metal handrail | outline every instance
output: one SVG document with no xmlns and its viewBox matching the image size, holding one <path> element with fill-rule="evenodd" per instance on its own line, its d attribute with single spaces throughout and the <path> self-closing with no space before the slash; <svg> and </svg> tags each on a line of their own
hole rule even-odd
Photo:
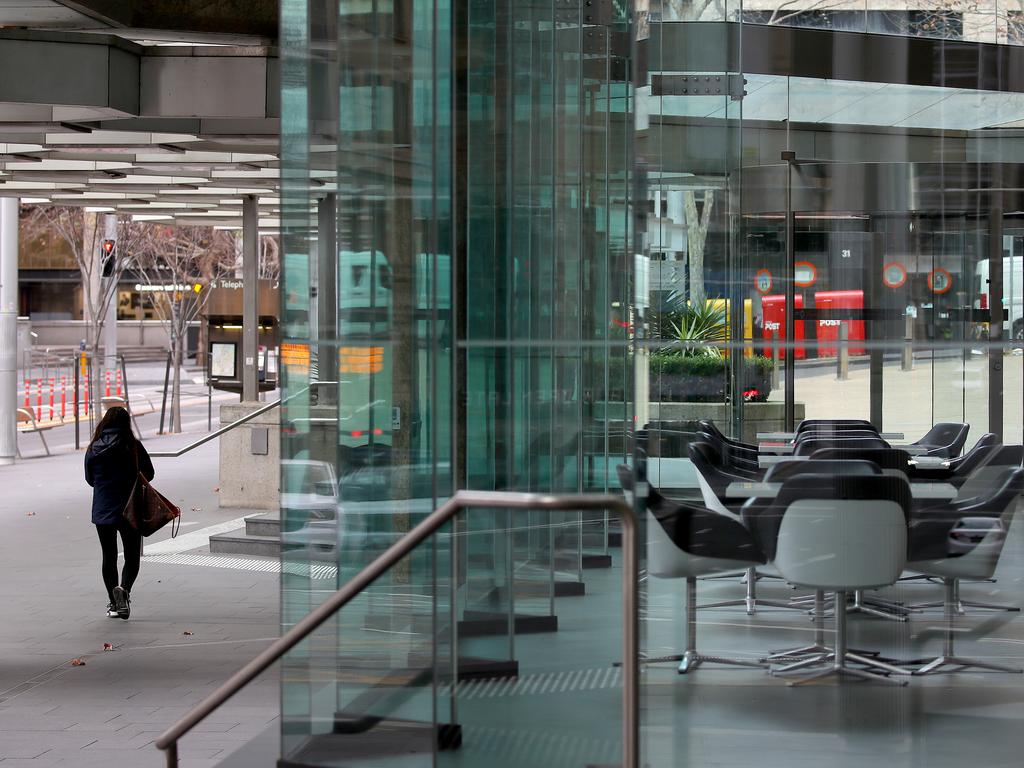
<svg viewBox="0 0 1024 768">
<path fill-rule="evenodd" d="M 176 451 L 157 451 L 148 453 L 151 458 L 177 458 L 251 420 L 267 412 L 280 405 L 283 400 L 277 400 L 252 412 L 233 422 Z"/>
<path fill-rule="evenodd" d="M 544 509 L 549 511 L 595 509 L 615 511 L 622 523 L 623 549 L 623 634 L 622 661 L 624 673 L 623 690 L 623 768 L 639 768 L 639 685 L 638 644 L 639 626 L 637 610 L 638 556 L 636 519 L 632 508 L 622 497 L 600 494 L 553 495 L 529 493 L 466 491 L 458 492 L 390 547 L 325 601 L 232 676 L 156 739 L 155 747 L 166 751 L 168 768 L 178 768 L 178 741 L 194 727 L 309 635 L 464 508 Z"/>
</svg>

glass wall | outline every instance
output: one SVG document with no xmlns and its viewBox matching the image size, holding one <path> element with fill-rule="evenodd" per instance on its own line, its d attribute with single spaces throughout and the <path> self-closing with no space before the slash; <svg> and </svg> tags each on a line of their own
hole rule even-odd
<svg viewBox="0 0 1024 768">
<path fill-rule="evenodd" d="M 751 5 L 686 2 L 285 0 L 282 7 L 283 305 L 282 625 L 288 627 L 408 533 L 456 490 L 630 493 L 642 527 L 641 760 L 651 766 L 801 763 L 953 766 L 976 758 L 983 742 L 991 765 L 1015 765 L 1012 712 L 1021 689 L 1018 613 L 1023 545 L 1013 519 L 1020 489 L 1024 394 L 1022 98 L 1012 46 L 976 46 L 975 41 L 1011 42 L 1006 6 Z M 622 537 L 607 515 L 493 508 L 464 512 L 399 561 L 288 658 L 282 668 L 282 766 L 416 765 L 573 766 L 618 763 L 621 753 Z M 861 420 L 841 428 L 832 423 L 797 437 L 804 419 Z"/>
</svg>

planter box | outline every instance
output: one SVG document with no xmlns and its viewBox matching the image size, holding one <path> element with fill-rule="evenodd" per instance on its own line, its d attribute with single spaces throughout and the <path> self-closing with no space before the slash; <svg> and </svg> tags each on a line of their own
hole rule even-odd
<svg viewBox="0 0 1024 768">
<path fill-rule="evenodd" d="M 723 403 L 726 398 L 728 383 L 726 377 L 720 375 L 712 376 L 695 376 L 691 374 L 657 374 L 652 372 L 649 381 L 649 390 L 652 399 L 656 397 L 662 402 Z M 771 392 L 771 375 L 761 375 L 752 370 L 746 373 L 742 390 L 757 390 L 758 394 L 750 399 L 754 402 L 765 402 Z"/>
<path fill-rule="evenodd" d="M 696 421 L 702 419 L 711 419 L 725 431 L 731 420 L 731 405 L 723 402 L 710 403 L 692 402 L 653 402 L 649 403 L 649 417 L 651 421 Z M 784 427 L 784 404 L 780 402 L 749 402 L 742 405 L 744 414 L 743 433 L 739 439 L 756 444 L 756 432 L 781 431 Z M 795 419 L 798 424 L 805 416 L 805 404 L 795 403 Z"/>
</svg>

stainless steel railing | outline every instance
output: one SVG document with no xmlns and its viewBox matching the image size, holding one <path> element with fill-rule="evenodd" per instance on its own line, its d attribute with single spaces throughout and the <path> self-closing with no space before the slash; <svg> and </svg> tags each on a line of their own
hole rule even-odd
<svg viewBox="0 0 1024 768">
<path fill-rule="evenodd" d="M 176 451 L 156 451 L 148 453 L 151 458 L 177 458 L 253 419 L 279 406 L 282 401 L 277 400 L 262 407 L 223 427 Z"/>
<path fill-rule="evenodd" d="M 623 768 L 639 768 L 639 684 L 638 643 L 639 625 L 637 609 L 638 555 L 636 519 L 631 506 L 621 497 L 601 494 L 578 494 L 558 495 L 506 492 L 459 491 L 283 635 L 226 681 L 155 740 L 157 748 L 165 750 L 168 768 L 178 768 L 178 741 L 193 728 L 315 630 L 462 510 L 473 508 L 540 509 L 552 511 L 609 510 L 616 513 L 622 523 L 623 549 L 622 571 L 623 633 L 622 654 L 624 675 L 622 707 Z"/>
</svg>

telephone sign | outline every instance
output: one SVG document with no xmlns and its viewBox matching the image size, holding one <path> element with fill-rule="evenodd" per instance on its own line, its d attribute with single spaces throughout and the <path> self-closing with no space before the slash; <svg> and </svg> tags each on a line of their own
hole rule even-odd
<svg viewBox="0 0 1024 768">
<path fill-rule="evenodd" d="M 755 285 L 758 291 L 762 294 L 766 294 L 771 291 L 773 284 L 772 274 L 769 270 L 761 269 L 756 272 L 755 277 Z"/>
<path fill-rule="evenodd" d="M 929 288 L 936 294 L 946 294 L 952 287 L 953 279 L 951 274 L 948 270 L 941 268 L 936 268 L 929 273 L 927 280 Z"/>
</svg>

